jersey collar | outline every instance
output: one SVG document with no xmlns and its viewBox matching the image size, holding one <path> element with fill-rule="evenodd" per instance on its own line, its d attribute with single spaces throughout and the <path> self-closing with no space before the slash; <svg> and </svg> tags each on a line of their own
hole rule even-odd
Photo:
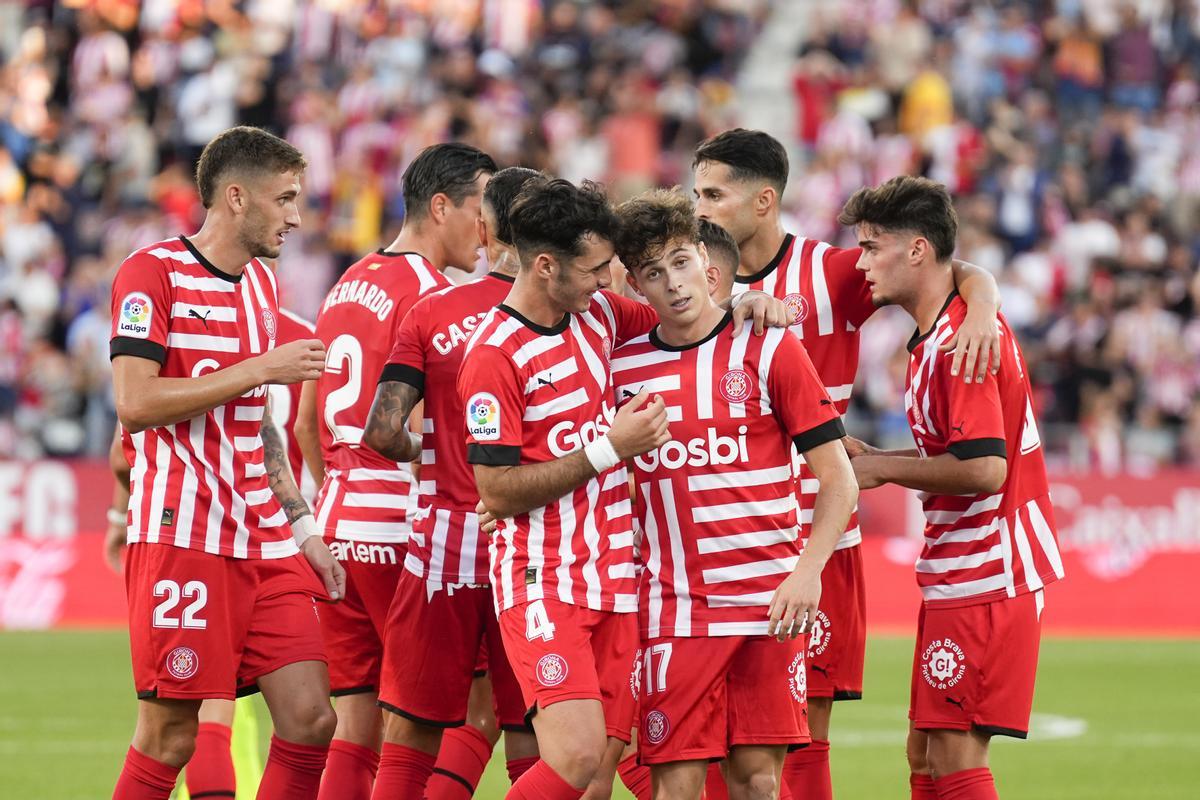
<svg viewBox="0 0 1200 800">
<path fill-rule="evenodd" d="M 222 271 L 210 262 L 185 236 L 181 235 L 179 239 L 202 267 L 215 277 L 234 283 L 240 282 L 242 275 L 235 275 Z"/>
<path fill-rule="evenodd" d="M 657 325 L 650 331 L 649 338 L 652 345 L 661 350 L 671 352 L 680 352 L 696 348 L 717 336 L 720 332 L 731 324 L 733 316 L 731 311 L 727 311 L 717 325 L 706 335 L 698 341 L 678 346 L 668 344 L 659 338 Z"/>
<path fill-rule="evenodd" d="M 491 277 L 511 284 L 515 282 L 515 276 L 495 271 L 491 271 L 486 273 L 485 277 Z"/>
<path fill-rule="evenodd" d="M 906 346 L 909 353 L 911 353 L 937 329 L 937 320 L 940 320 L 956 297 L 958 297 L 958 290 L 953 290 L 949 295 L 929 331 L 922 333 L 916 329 Z"/>
<path fill-rule="evenodd" d="M 570 314 L 565 314 L 560 321 L 553 326 L 549 327 L 537 324 L 506 304 L 501 303 L 496 308 L 515 318 L 525 326 L 539 335 L 555 335 L 563 333 L 570 324 Z"/>
<path fill-rule="evenodd" d="M 755 274 L 747 276 L 735 275 L 735 282 L 741 284 L 751 284 L 764 279 L 777 269 L 789 251 L 795 239 L 794 235 L 787 233 L 777 253 L 770 262 Z"/>
</svg>

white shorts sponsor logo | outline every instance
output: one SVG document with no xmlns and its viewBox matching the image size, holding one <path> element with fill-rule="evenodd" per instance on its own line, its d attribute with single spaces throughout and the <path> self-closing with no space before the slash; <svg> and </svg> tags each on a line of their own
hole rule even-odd
<svg viewBox="0 0 1200 800">
<path fill-rule="evenodd" d="M 501 436 L 501 408 L 497 399 L 492 393 L 481 392 L 472 396 L 466 406 L 466 412 L 468 432 L 477 441 L 498 441 Z"/>
<path fill-rule="evenodd" d="M 669 720 L 663 712 L 658 710 L 655 710 L 648 713 L 645 719 L 645 734 L 648 741 L 653 744 L 658 744 L 665 740 L 669 732 L 670 728 Z"/>
<path fill-rule="evenodd" d="M 931 686 L 940 690 L 951 688 L 961 681 L 966 671 L 966 659 L 962 648 L 949 638 L 932 640 L 923 651 L 920 667 L 923 679 Z"/>
<path fill-rule="evenodd" d="M 547 687 L 553 687 L 563 683 L 568 674 L 568 666 L 566 660 L 559 655 L 551 653 L 541 657 L 536 666 L 536 675 L 538 682 Z"/>
<path fill-rule="evenodd" d="M 198 655 L 191 648 L 184 646 L 174 648 L 166 657 L 166 666 L 168 673 L 176 679 L 183 680 L 193 677 L 198 670 Z"/>
<path fill-rule="evenodd" d="M 741 403 L 746 401 L 752 393 L 754 385 L 752 375 L 744 369 L 733 369 L 726 372 L 720 381 L 719 386 L 720 395 L 729 403 Z"/>
<path fill-rule="evenodd" d="M 832 633 L 830 620 L 823 611 L 818 610 L 809 635 L 808 654 L 811 657 L 819 656 L 825 652 L 830 642 Z"/>
<path fill-rule="evenodd" d="M 801 651 L 794 658 L 788 669 L 788 688 L 793 698 L 797 703 L 806 704 L 807 700 L 807 672 L 804 661 L 804 655 Z"/>
<path fill-rule="evenodd" d="M 117 328 L 118 335 L 135 338 L 147 339 L 150 335 L 153 307 L 152 301 L 146 294 L 139 292 L 133 292 L 126 295 L 121 304 Z"/>
<path fill-rule="evenodd" d="M 738 427 L 738 435 L 736 439 L 730 436 L 720 436 L 715 428 L 708 428 L 707 437 L 697 437 L 685 442 L 674 440 L 668 442 L 658 449 L 636 457 L 635 462 L 638 468 L 647 472 L 653 472 L 661 466 L 667 469 L 678 469 L 682 467 L 701 467 L 713 465 L 727 465 L 739 462 L 746 463 L 749 459 L 746 435 L 748 429 L 745 425 Z"/>
</svg>

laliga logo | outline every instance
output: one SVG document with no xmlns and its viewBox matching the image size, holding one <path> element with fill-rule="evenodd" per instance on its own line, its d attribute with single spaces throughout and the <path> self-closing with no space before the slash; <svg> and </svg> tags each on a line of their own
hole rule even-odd
<svg viewBox="0 0 1200 800">
<path fill-rule="evenodd" d="M 548 447 L 556 457 L 563 457 L 594 442 L 601 436 L 608 432 L 611 426 L 603 414 L 596 416 L 595 421 L 586 421 L 576 432 L 574 420 L 565 420 L 558 423 L 551 428 L 547 438 Z"/>
<path fill-rule="evenodd" d="M 122 310 L 122 314 L 125 319 L 132 323 L 139 323 L 144 321 L 148 315 L 150 304 L 148 298 L 135 295 L 131 295 L 125 302 Z"/>
<path fill-rule="evenodd" d="M 469 411 L 473 423 L 477 425 L 486 425 L 493 422 L 496 414 L 495 405 L 488 397 L 481 397 L 474 402 Z"/>
<path fill-rule="evenodd" d="M 737 438 L 726 436 L 719 436 L 715 428 L 708 428 L 707 437 L 697 437 L 685 442 L 674 440 L 669 441 L 658 449 L 636 457 L 635 462 L 638 468 L 646 472 L 653 472 L 661 466 L 667 469 L 677 469 L 686 465 L 691 467 L 718 466 L 749 461 L 746 435 L 748 427 L 739 425 Z"/>
</svg>

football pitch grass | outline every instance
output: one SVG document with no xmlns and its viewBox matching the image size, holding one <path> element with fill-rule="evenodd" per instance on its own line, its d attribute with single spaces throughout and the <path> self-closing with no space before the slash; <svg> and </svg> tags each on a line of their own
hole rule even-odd
<svg viewBox="0 0 1200 800">
<path fill-rule="evenodd" d="M 1043 643 L 1032 736 L 1027 743 L 998 738 L 993 747 L 992 764 L 1002 798 L 1067 800 L 1195 798 L 1200 777 L 1200 693 L 1195 686 L 1200 670 L 1200 640 L 1137 640 L 1049 639 Z M 134 713 L 126 635 L 117 631 L 0 632 L 0 796 L 9 800 L 89 800 L 109 797 L 133 728 Z M 837 704 L 834 717 L 833 754 L 834 787 L 839 800 L 908 797 L 903 745 L 912 644 L 910 639 L 873 637 L 869 644 L 865 701 Z M 502 798 L 508 785 L 502 758 L 493 758 L 476 798 Z M 261 699 L 257 699 L 264 752 L 270 725 Z M 613 797 L 629 797 L 620 787 Z"/>
</svg>

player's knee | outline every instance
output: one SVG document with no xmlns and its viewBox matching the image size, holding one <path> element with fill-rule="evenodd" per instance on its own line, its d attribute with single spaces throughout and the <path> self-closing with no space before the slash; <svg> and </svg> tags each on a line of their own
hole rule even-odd
<svg viewBox="0 0 1200 800">
<path fill-rule="evenodd" d="M 753 773 L 747 777 L 744 785 L 745 789 L 743 796 L 749 800 L 772 800 L 777 797 L 780 791 L 780 784 L 773 770 Z"/>
<path fill-rule="evenodd" d="M 600 768 L 605 746 L 605 738 L 596 739 L 589 736 L 580 736 L 561 743 L 559 757 L 562 769 L 562 777 L 574 786 L 583 787 L 590 783 L 596 775 Z"/>
<path fill-rule="evenodd" d="M 180 723 L 170 725 L 157 732 L 156 739 L 152 745 L 154 752 L 147 752 L 148 755 L 165 764 L 181 767 L 190 760 L 195 750 L 197 729 L 196 724 Z"/>
<path fill-rule="evenodd" d="M 333 738 L 337 725 L 337 717 L 332 707 L 325 702 L 313 706 L 296 715 L 286 727 L 277 723 L 276 728 L 279 735 L 286 740 L 301 744 L 318 745 L 327 745 Z"/>
</svg>

